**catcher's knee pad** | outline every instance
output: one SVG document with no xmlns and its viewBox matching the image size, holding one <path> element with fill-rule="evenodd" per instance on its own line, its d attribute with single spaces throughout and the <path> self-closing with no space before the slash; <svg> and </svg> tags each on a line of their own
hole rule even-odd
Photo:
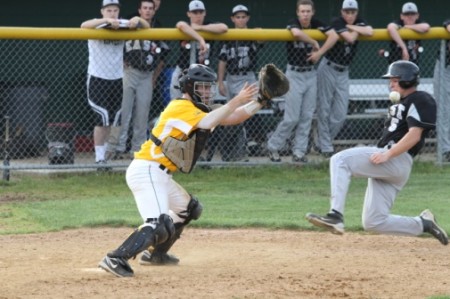
<svg viewBox="0 0 450 299">
<path fill-rule="evenodd" d="M 156 254 L 166 254 L 177 240 L 180 238 L 181 234 L 183 231 L 186 224 L 182 223 L 178 223 L 174 224 L 175 229 L 175 233 L 168 239 L 166 241 L 155 246 L 152 252 Z"/>
<path fill-rule="evenodd" d="M 159 218 L 159 221 L 154 231 L 155 235 L 155 240 L 154 244 L 150 244 L 155 246 L 157 245 L 165 242 L 169 239 L 173 237 L 175 233 L 175 227 L 172 219 L 169 215 L 165 214 L 161 214 Z M 148 245 L 147 248 L 149 247 Z"/>
<path fill-rule="evenodd" d="M 164 242 L 160 243 L 154 247 L 153 253 L 161 254 L 166 254 L 173 245 L 180 237 L 182 232 L 183 232 L 184 228 L 191 220 L 195 220 L 199 219 L 202 213 L 203 209 L 202 205 L 197 198 L 190 194 L 191 199 L 187 206 L 187 210 L 182 212 L 177 215 L 185 221 L 183 222 L 174 224 L 174 233 Z"/>
<path fill-rule="evenodd" d="M 173 224 L 172 220 L 167 214 L 162 214 L 159 218 L 159 222 L 157 223 L 155 228 L 153 228 L 147 224 L 142 225 L 131 234 L 124 242 L 121 246 L 107 255 L 110 257 L 119 257 L 127 259 L 134 257 L 141 252 L 147 249 L 151 246 L 155 246 L 165 242 L 172 237 L 175 233 L 175 228 Z"/>
<path fill-rule="evenodd" d="M 191 195 L 190 196 L 191 198 L 188 204 L 186 211 L 182 211 L 184 212 L 177 215 L 184 220 L 183 224 L 187 225 L 191 220 L 195 220 L 199 219 L 201 215 L 203 210 L 203 206 L 195 196 Z"/>
</svg>

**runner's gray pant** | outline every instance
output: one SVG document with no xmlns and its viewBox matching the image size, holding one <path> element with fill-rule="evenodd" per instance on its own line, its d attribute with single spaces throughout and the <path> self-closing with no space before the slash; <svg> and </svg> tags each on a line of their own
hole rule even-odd
<svg viewBox="0 0 450 299">
<path fill-rule="evenodd" d="M 351 181 L 351 177 L 363 177 L 368 178 L 368 184 L 364 200 L 362 219 L 362 223 L 365 230 L 388 234 L 419 235 L 423 233 L 423 225 L 419 216 L 413 217 L 409 217 L 389 214 L 392 208 L 398 192 L 404 187 L 408 180 L 412 167 L 413 161 L 412 157 L 408 153 L 404 153 L 387 161 L 387 162 L 377 165 L 370 162 L 369 158 L 373 153 L 386 151 L 388 149 L 373 147 L 357 147 L 344 150 L 332 156 L 330 160 L 331 208 L 343 214 L 349 186 Z"/>
</svg>

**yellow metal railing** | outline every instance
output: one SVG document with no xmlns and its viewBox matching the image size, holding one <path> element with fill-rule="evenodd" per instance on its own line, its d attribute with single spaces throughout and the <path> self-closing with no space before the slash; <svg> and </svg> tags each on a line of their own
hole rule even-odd
<svg viewBox="0 0 450 299">
<path fill-rule="evenodd" d="M 123 30 L 67 28 L 44 28 L 22 27 L 0 27 L 0 39 L 68 40 L 105 39 L 123 40 L 132 39 L 171 40 L 188 40 L 192 39 L 177 29 L 173 28 L 144 29 L 132 30 Z M 291 33 L 285 29 L 229 29 L 227 33 L 221 34 L 215 34 L 203 32 L 199 32 L 205 39 L 212 40 L 253 40 L 276 41 L 286 41 L 293 40 Z M 417 33 L 409 29 L 400 29 L 399 32 L 402 38 L 407 39 L 422 39 L 426 40 L 439 39 L 450 39 L 450 34 L 442 27 L 432 27 L 428 33 L 422 34 Z M 374 34 L 370 37 L 362 36 L 358 39 L 366 41 L 386 41 L 391 39 L 386 29 L 374 29 Z M 316 40 L 323 40 L 326 36 L 318 30 L 305 30 L 306 33 Z"/>
</svg>

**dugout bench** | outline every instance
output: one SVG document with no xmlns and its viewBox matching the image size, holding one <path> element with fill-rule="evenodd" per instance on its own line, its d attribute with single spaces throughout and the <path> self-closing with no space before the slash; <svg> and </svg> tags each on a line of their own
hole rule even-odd
<svg viewBox="0 0 450 299">
<path fill-rule="evenodd" d="M 387 111 L 390 104 L 389 93 L 388 80 L 384 79 L 351 79 L 349 89 L 350 98 L 347 119 L 343 127 L 338 135 L 332 143 L 339 145 L 374 144 L 380 137 Z M 432 95 L 434 94 L 433 82 L 433 78 L 421 78 L 418 90 L 426 91 Z M 434 130 L 427 139 L 427 143 L 436 143 Z"/>
</svg>

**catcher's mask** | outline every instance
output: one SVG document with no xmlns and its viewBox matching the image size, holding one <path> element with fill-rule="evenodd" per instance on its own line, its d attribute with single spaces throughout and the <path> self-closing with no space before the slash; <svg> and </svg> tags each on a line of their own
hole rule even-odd
<svg viewBox="0 0 450 299">
<path fill-rule="evenodd" d="M 386 74 L 381 77 L 386 79 L 395 78 L 399 78 L 399 86 L 404 89 L 419 85 L 419 67 L 415 63 L 405 60 L 401 60 L 391 63 Z"/>
<path fill-rule="evenodd" d="M 205 104 L 209 105 L 212 100 L 214 99 L 216 91 L 216 86 L 217 76 L 215 72 L 210 68 L 204 65 L 198 64 L 192 64 L 188 69 L 184 71 L 179 80 L 181 92 L 189 94 L 192 99 L 197 102 L 202 102 Z"/>
</svg>

